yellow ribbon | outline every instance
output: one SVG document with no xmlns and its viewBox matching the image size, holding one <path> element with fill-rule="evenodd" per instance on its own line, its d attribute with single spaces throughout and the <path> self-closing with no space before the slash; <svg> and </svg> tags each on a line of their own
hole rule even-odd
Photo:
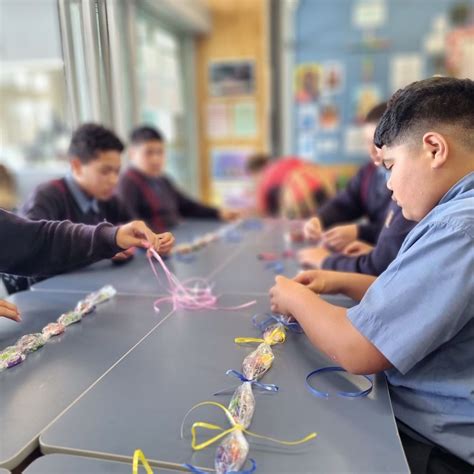
<svg viewBox="0 0 474 474">
<path fill-rule="evenodd" d="M 284 330 L 280 327 L 275 327 L 272 331 L 266 338 L 239 337 L 238 337 L 233 340 L 236 344 L 256 343 L 261 343 L 263 342 L 271 346 L 280 343 L 284 343 L 286 339 L 286 334 Z"/>
<path fill-rule="evenodd" d="M 138 449 L 136 449 L 134 453 L 133 460 L 133 468 L 132 473 L 134 474 L 138 474 L 139 463 L 141 462 L 146 472 L 146 474 L 154 474 L 142 450 Z"/>
<path fill-rule="evenodd" d="M 191 430 L 192 436 L 192 448 L 195 450 L 201 450 L 213 444 L 232 432 L 239 430 L 248 435 L 257 438 L 288 446 L 298 445 L 309 441 L 318 435 L 314 432 L 299 440 L 291 441 L 286 441 L 254 433 L 248 430 L 243 426 L 234 422 L 232 428 L 226 429 L 214 424 L 203 422 L 195 422 L 192 426 Z M 198 444 L 196 441 L 196 429 L 201 428 L 217 431 L 221 431 L 221 433 L 202 443 Z M 208 401 L 199 403 L 192 407 L 188 412 L 185 417 L 193 410 L 201 406 L 210 405 L 220 408 L 227 416 L 229 420 L 233 420 L 232 415 L 226 407 L 217 402 Z M 184 425 L 184 421 L 183 419 L 182 429 Z"/>
</svg>

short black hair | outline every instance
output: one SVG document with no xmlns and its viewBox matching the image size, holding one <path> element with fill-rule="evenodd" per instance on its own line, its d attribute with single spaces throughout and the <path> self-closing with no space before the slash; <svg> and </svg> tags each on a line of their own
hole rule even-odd
<svg viewBox="0 0 474 474">
<path fill-rule="evenodd" d="M 131 132 L 129 141 L 133 145 L 138 145 L 150 141 L 157 141 L 164 142 L 164 136 L 162 132 L 156 128 L 147 125 L 143 125 L 136 128 Z"/>
<path fill-rule="evenodd" d="M 267 166 L 270 161 L 270 156 L 266 154 L 262 153 L 258 153 L 250 156 L 247 160 L 246 165 L 246 169 L 247 173 L 253 174 L 259 172 Z"/>
<path fill-rule="evenodd" d="M 120 153 L 124 150 L 124 146 L 120 139 L 115 134 L 115 133 L 100 125 L 92 123 L 87 123 L 82 125 L 74 131 L 68 150 L 69 157 L 77 158 L 84 164 L 97 159 L 99 152 L 112 151 L 116 151 Z"/>
<path fill-rule="evenodd" d="M 376 105 L 371 109 L 369 111 L 366 116 L 365 121 L 365 123 L 373 123 L 377 124 L 379 122 L 387 108 L 387 102 L 383 102 Z"/>
<path fill-rule="evenodd" d="M 398 90 L 392 97 L 375 131 L 374 142 L 378 148 L 397 145 L 416 134 L 426 133 L 430 127 L 441 125 L 455 127 L 459 130 L 461 139 L 468 146 L 474 145 L 474 81 L 467 79 L 459 79 L 448 77 L 434 77 L 415 82 L 402 89 Z"/>
</svg>

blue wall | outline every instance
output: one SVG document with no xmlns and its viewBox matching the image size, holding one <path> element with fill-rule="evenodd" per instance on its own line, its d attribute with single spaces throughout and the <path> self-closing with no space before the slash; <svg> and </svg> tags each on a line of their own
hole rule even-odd
<svg viewBox="0 0 474 474">
<path fill-rule="evenodd" d="M 345 71 L 345 84 L 341 92 L 325 100 L 338 108 L 340 112 L 341 122 L 339 127 L 331 131 L 322 131 L 317 126 L 313 132 L 315 144 L 322 140 L 331 141 L 333 145 L 337 144 L 337 149 L 330 152 L 316 152 L 311 159 L 324 163 L 347 163 L 365 161 L 366 155 L 359 153 L 347 153 L 344 145 L 345 129 L 354 124 L 354 91 L 362 82 L 362 64 L 369 59 L 373 64 L 373 78 L 369 83 L 375 83 L 380 89 L 383 100 L 387 99 L 393 92 L 390 85 L 389 71 L 390 61 L 393 56 L 403 53 L 416 53 L 422 56 L 422 76 L 426 77 L 438 72 L 435 68 L 433 58 L 427 55 L 424 48 L 425 39 L 433 29 L 437 17 L 444 16 L 450 28 L 449 11 L 452 6 L 461 3 L 457 0 L 386 0 L 387 19 L 382 27 L 370 30 L 372 34 L 387 41 L 387 48 L 379 50 L 362 50 L 359 46 L 363 39 L 365 33 L 352 23 L 353 9 L 358 0 L 300 0 L 295 17 L 295 31 L 294 58 L 295 70 L 298 65 L 309 63 L 323 63 L 327 61 L 337 61 L 342 63 Z M 295 100 L 293 108 L 293 121 L 292 140 L 294 152 L 302 154 L 298 144 L 303 133 L 308 138 L 308 132 L 303 132 L 298 126 L 298 105 Z M 315 102 L 320 107 L 321 98 Z"/>
</svg>

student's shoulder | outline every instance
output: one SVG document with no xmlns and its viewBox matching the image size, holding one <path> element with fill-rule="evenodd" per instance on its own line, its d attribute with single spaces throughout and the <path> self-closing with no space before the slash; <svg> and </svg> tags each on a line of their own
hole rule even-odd
<svg viewBox="0 0 474 474">
<path fill-rule="evenodd" d="M 132 168 L 128 168 L 121 174 L 119 182 L 119 186 L 132 187 L 140 187 L 143 183 L 143 177 L 137 171 Z"/>
<path fill-rule="evenodd" d="M 39 184 L 32 194 L 37 198 L 40 197 L 54 199 L 63 199 L 68 190 L 64 177 L 59 179 L 55 179 Z"/>
</svg>

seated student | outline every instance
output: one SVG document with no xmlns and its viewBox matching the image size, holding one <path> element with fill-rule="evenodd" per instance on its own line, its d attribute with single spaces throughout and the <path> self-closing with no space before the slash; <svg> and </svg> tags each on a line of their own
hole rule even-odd
<svg viewBox="0 0 474 474">
<path fill-rule="evenodd" d="M 69 146 L 68 153 L 71 169 L 71 173 L 60 179 L 53 180 L 42 184 L 33 192 L 21 209 L 21 213 L 24 217 L 34 220 L 69 220 L 74 223 L 95 224 L 105 221 L 115 224 L 124 223 L 130 221 L 131 217 L 126 208 L 114 194 L 117 186 L 121 164 L 121 156 L 124 146 L 118 137 L 111 131 L 100 125 L 89 123 L 81 126 L 74 132 Z"/>
<path fill-rule="evenodd" d="M 94 227 L 80 224 L 73 224 L 67 221 L 30 221 L 0 209 L 0 272 L 10 273 L 24 276 L 31 275 L 45 276 L 72 269 L 105 258 L 109 258 L 119 252 L 136 246 L 146 248 L 153 248 L 163 254 L 169 253 L 174 242 L 174 237 L 168 233 L 160 235 L 154 234 L 143 222 L 135 221 L 119 227 L 115 227 L 108 223 L 103 222 Z M 13 304 L 0 300 L 0 315 L 17 321 L 21 320 L 19 311 Z"/>
<path fill-rule="evenodd" d="M 413 83 L 393 95 L 375 133 L 375 143 L 382 151 L 384 165 L 392 172 L 387 184 L 406 218 L 419 222 L 405 240 L 396 258 L 376 280 L 373 276 L 316 270 L 299 274 L 293 281 L 280 276 L 270 292 L 272 311 L 293 315 L 300 323 L 312 343 L 348 371 L 357 374 L 369 374 L 385 371 L 402 441 L 413 473 L 473 473 L 474 458 L 474 186 L 474 80 L 436 77 Z M 317 293 L 340 293 L 362 300 L 349 310 L 324 302 Z"/>
<path fill-rule="evenodd" d="M 346 246 L 342 252 L 333 253 L 324 247 L 312 247 L 299 250 L 298 259 L 304 266 L 309 267 L 368 274 L 377 276 L 381 274 L 395 258 L 404 240 L 416 223 L 404 218 L 400 207 L 394 202 L 390 202 L 385 221 L 375 246 L 359 241 L 355 241 Z"/>
<path fill-rule="evenodd" d="M 239 214 L 233 211 L 211 207 L 199 203 L 182 193 L 164 173 L 165 155 L 165 141 L 162 133 L 152 127 L 142 126 L 132 131 L 130 138 L 130 152 L 131 166 L 121 177 L 119 185 L 119 195 L 126 204 L 131 215 L 135 218 L 143 219 L 156 231 L 162 231 L 176 225 L 182 217 L 230 220 L 237 218 Z"/>
<path fill-rule="evenodd" d="M 390 194 L 386 187 L 386 174 L 380 165 L 380 161 L 373 143 L 373 136 L 376 126 L 386 107 L 386 103 L 381 103 L 373 108 L 368 114 L 365 121 L 364 133 L 366 137 L 371 161 L 360 168 L 356 175 L 349 181 L 345 189 L 338 193 L 335 198 L 331 199 L 317 211 L 317 216 L 309 221 L 308 226 L 311 226 L 311 237 L 315 240 L 322 240 L 323 244 L 333 251 L 340 252 L 350 243 L 358 239 L 374 245 L 385 221 L 388 205 L 390 201 Z M 368 222 L 358 224 L 350 222 L 364 217 L 368 218 Z M 335 224 L 341 224 L 334 227 Z"/>
</svg>

